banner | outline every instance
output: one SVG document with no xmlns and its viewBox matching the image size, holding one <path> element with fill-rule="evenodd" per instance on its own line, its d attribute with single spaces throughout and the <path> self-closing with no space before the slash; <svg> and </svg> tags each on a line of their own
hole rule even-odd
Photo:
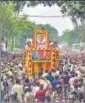
<svg viewBox="0 0 85 103">
<path fill-rule="evenodd" d="M 32 58 L 35 59 L 33 60 L 38 59 L 38 51 L 36 50 L 35 49 L 32 53 Z"/>
<path fill-rule="evenodd" d="M 39 59 L 44 59 L 44 50 L 38 50 L 38 53 Z"/>
<path fill-rule="evenodd" d="M 48 50 L 46 52 L 46 57 L 47 59 L 51 59 L 51 52 L 52 51 Z"/>
</svg>

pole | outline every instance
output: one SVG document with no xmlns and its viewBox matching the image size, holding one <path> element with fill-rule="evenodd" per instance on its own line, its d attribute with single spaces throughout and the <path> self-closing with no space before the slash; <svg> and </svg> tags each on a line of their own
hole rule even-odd
<svg viewBox="0 0 85 103">
<path fill-rule="evenodd" d="M 0 89 L 1 87 L 1 54 L 2 50 L 1 45 L 1 37 L 0 40 Z M 0 90 L 0 103 L 1 101 L 1 88 Z"/>
</svg>

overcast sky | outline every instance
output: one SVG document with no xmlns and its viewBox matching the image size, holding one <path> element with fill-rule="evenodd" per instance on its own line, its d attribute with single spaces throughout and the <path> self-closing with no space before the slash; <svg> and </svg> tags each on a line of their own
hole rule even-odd
<svg viewBox="0 0 85 103">
<path fill-rule="evenodd" d="M 57 18 L 45 18 L 33 17 L 29 17 L 30 20 L 37 23 L 37 24 L 41 23 L 39 24 L 49 24 L 57 29 L 59 33 L 59 35 L 62 35 L 62 32 L 67 29 L 70 29 L 70 31 L 73 27 L 73 25 L 69 17 L 61 18 L 63 17 Z M 44 7 L 43 5 L 39 5 L 35 7 L 29 7 L 29 8 L 25 6 L 23 10 L 24 15 L 25 14 L 32 15 L 40 15 L 47 16 L 58 15 L 62 15 L 61 11 L 60 13 L 60 8 L 56 5 L 55 5 L 51 7 L 48 6 Z"/>
</svg>

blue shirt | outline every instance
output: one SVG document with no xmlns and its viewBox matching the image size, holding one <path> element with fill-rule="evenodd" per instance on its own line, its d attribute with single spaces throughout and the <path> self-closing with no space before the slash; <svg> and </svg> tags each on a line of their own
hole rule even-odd
<svg viewBox="0 0 85 103">
<path fill-rule="evenodd" d="M 24 88 L 26 86 L 30 86 L 35 84 L 35 81 L 31 81 L 29 82 L 25 83 L 27 82 L 24 83 Z"/>
<path fill-rule="evenodd" d="M 54 79 L 52 82 L 52 87 L 55 88 L 56 88 L 57 85 L 60 84 L 59 80 Z"/>
<path fill-rule="evenodd" d="M 42 76 L 43 75 L 43 71 L 40 71 L 38 75 L 38 76 Z"/>
<path fill-rule="evenodd" d="M 65 84 L 69 84 L 69 81 L 70 77 L 69 76 L 65 76 L 63 77 L 64 83 Z"/>
<path fill-rule="evenodd" d="M 55 78 L 51 75 L 48 75 L 47 78 L 47 79 L 51 82 L 51 84 L 54 79 Z"/>
</svg>

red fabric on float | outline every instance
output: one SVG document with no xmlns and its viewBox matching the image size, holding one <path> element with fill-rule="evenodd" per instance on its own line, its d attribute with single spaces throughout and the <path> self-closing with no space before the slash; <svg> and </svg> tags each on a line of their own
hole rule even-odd
<svg viewBox="0 0 85 103">
<path fill-rule="evenodd" d="M 42 67 L 42 63 L 40 63 L 38 64 L 39 72 Z"/>
<path fill-rule="evenodd" d="M 52 51 L 48 50 L 46 52 L 46 56 L 49 60 L 51 57 L 51 52 Z"/>
<path fill-rule="evenodd" d="M 46 68 L 50 73 L 51 68 L 50 70 L 51 66 L 51 62 L 47 62 L 49 63 L 46 63 Z"/>
<path fill-rule="evenodd" d="M 40 59 L 43 59 L 44 57 L 44 50 L 38 50 L 38 55 Z"/>
</svg>

